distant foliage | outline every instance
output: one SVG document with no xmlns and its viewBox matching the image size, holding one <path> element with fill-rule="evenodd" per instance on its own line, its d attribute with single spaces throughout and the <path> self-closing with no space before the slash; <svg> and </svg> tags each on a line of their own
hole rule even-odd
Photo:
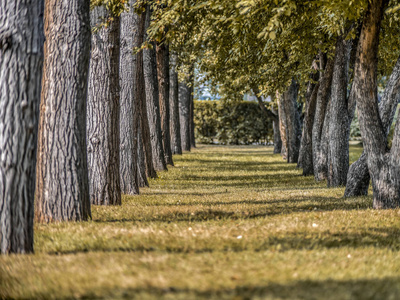
<svg viewBox="0 0 400 300">
<path fill-rule="evenodd" d="M 200 143 L 241 144 L 264 144 L 273 141 L 273 136 L 272 121 L 265 117 L 262 113 L 257 103 L 246 101 L 237 102 L 219 101 L 195 101 L 195 111 L 194 116 L 196 140 Z"/>
<path fill-rule="evenodd" d="M 350 127 L 350 139 L 353 140 L 361 140 L 361 133 L 360 129 L 359 124 L 357 113 L 356 111 Z"/>
</svg>

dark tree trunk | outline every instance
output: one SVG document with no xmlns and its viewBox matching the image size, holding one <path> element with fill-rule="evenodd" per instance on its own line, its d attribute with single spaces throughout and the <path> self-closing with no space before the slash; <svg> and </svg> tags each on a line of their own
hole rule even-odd
<svg viewBox="0 0 400 300">
<path fill-rule="evenodd" d="M 278 92 L 276 96 L 278 100 L 279 125 L 279 128 L 282 145 L 281 148 L 281 155 L 284 160 L 287 160 L 288 150 L 287 127 L 286 122 L 287 122 L 286 117 L 286 116 L 283 104 L 283 95 L 279 95 Z"/>
<path fill-rule="evenodd" d="M 349 143 L 350 127 L 351 121 L 349 121 L 347 94 L 348 78 L 348 70 L 352 40 L 347 40 L 342 36 L 337 39 L 335 52 L 334 67 L 332 79 L 331 96 L 329 134 L 328 167 L 328 172 L 327 183 L 328 187 L 346 186 L 347 173 L 349 168 Z"/>
<path fill-rule="evenodd" d="M 379 105 L 379 111 L 383 126 L 386 131 L 386 136 L 389 132 L 400 97 L 400 57 L 399 57 L 387 84 L 384 95 Z M 351 165 L 348 174 L 346 188 L 344 195 L 345 197 L 349 197 L 367 195 L 370 179 L 367 163 L 367 157 L 365 152 L 363 152 L 359 159 Z"/>
<path fill-rule="evenodd" d="M 22 1 L 0 0 L 1 11 L 0 16 L 0 68 L 1 72 L 0 87 L 0 194 L 0 253 L 26 253 L 33 252 L 33 228 L 34 206 L 36 149 L 40 97 L 41 77 L 43 57 L 43 14 L 44 0 Z"/>
<path fill-rule="evenodd" d="M 140 128 L 141 124 L 140 120 L 139 122 L 139 127 L 137 141 L 138 139 L 138 149 L 137 147 L 138 163 L 137 180 L 140 188 L 141 187 L 148 187 L 149 185 L 147 178 L 146 169 L 146 160 L 145 156 L 141 130 Z"/>
<path fill-rule="evenodd" d="M 90 14 L 90 1 L 84 1 L 72 0 L 67 2 L 52 0 L 47 0 L 45 11 L 45 33 L 46 41 L 44 46 L 45 54 L 41 100 L 38 144 L 35 213 L 36 220 L 40 222 L 63 221 L 75 221 L 86 220 L 91 217 L 86 148 L 86 105 L 88 72 L 90 53 Z M 63 27 L 62 31 L 56 29 Z"/>
<path fill-rule="evenodd" d="M 121 93 L 120 116 L 120 169 L 121 193 L 132 195 L 139 194 L 139 186 L 137 180 L 137 151 L 138 143 L 137 139 L 138 131 L 138 110 L 135 99 L 135 87 L 136 57 L 132 54 L 132 50 L 135 45 L 137 30 L 138 17 L 134 12 L 133 3 L 130 6 L 128 11 L 121 14 L 121 33 L 120 80 Z"/>
<path fill-rule="evenodd" d="M 151 142 L 152 147 L 153 165 L 157 171 L 167 170 L 167 165 L 166 165 L 162 138 L 161 121 L 159 105 L 159 95 L 157 75 L 156 57 L 156 53 L 155 49 L 146 49 L 143 51 L 145 84 L 146 94 L 146 99 L 150 132 Z M 146 10 L 146 22 L 145 29 L 149 28 L 151 13 L 149 5 Z"/>
<path fill-rule="evenodd" d="M 159 95 L 160 112 L 161 120 L 161 126 L 163 138 L 163 146 L 164 150 L 165 160 L 167 164 L 173 165 L 172 154 L 170 140 L 170 132 L 169 121 L 170 117 L 169 106 L 169 51 L 168 46 L 165 41 L 162 43 L 156 45 L 157 74 L 158 79 Z"/>
<path fill-rule="evenodd" d="M 185 83 L 179 83 L 179 103 L 180 121 L 181 135 L 182 151 L 191 151 L 190 138 L 190 87 Z"/>
<path fill-rule="evenodd" d="M 273 125 L 274 143 L 274 149 L 273 153 L 276 154 L 280 154 L 282 150 L 282 142 L 279 127 L 279 119 L 278 117 L 274 119 L 273 120 Z"/>
<path fill-rule="evenodd" d="M 297 105 L 298 85 L 293 79 L 288 90 L 282 95 L 283 107 L 285 111 L 286 123 L 287 149 L 287 159 L 288 163 L 297 163 L 299 154 L 300 140 L 301 136 L 300 125 L 300 117 L 298 112 Z"/>
<path fill-rule="evenodd" d="M 190 140 L 191 148 L 195 148 L 196 147 L 195 136 L 195 132 L 194 113 L 194 77 L 192 74 L 192 83 L 190 89 Z"/>
<path fill-rule="evenodd" d="M 138 103 L 138 108 L 140 121 L 141 135 L 146 167 L 146 173 L 147 177 L 152 178 L 156 178 L 157 174 L 153 164 L 152 149 L 148 116 L 147 110 L 145 85 L 143 59 L 143 51 L 139 51 L 136 55 L 135 95 L 135 99 Z M 146 13 L 142 13 L 142 14 L 138 16 L 138 21 L 137 34 L 136 47 L 140 47 L 143 43 L 144 39 L 145 24 L 146 18 Z"/>
<path fill-rule="evenodd" d="M 179 99 L 178 74 L 176 70 L 177 64 L 177 60 L 178 58 L 176 53 L 172 53 L 170 57 L 170 117 L 170 126 L 171 142 L 172 154 L 182 154 L 181 137 L 180 127 L 179 104 Z"/>
<path fill-rule="evenodd" d="M 379 112 L 377 92 L 377 73 L 378 51 L 380 27 L 384 11 L 388 1 L 380 0 L 373 0 L 369 2 L 364 18 L 357 53 L 357 57 L 355 65 L 355 73 L 353 86 L 356 99 L 361 132 L 364 144 L 364 150 L 367 155 L 367 161 L 373 188 L 373 207 L 377 209 L 398 207 L 400 203 L 400 121 L 397 122 L 391 150 L 389 151 L 387 147 L 387 130 L 384 126 L 381 118 Z"/>
<path fill-rule="evenodd" d="M 119 74 L 120 21 L 119 17 L 113 17 L 113 19 L 107 27 L 100 28 L 97 32 L 92 34 L 92 45 L 89 75 L 89 86 L 87 108 L 88 108 L 87 131 L 89 178 L 90 195 L 91 203 L 98 205 L 121 205 L 120 172 L 120 160 L 119 151 L 120 145 L 119 136 L 119 107 L 120 97 Z M 104 7 L 97 7 L 91 13 L 91 25 L 93 27 L 102 22 L 103 18 L 108 19 L 109 15 Z"/>
<path fill-rule="evenodd" d="M 306 105 L 302 136 L 300 149 L 299 156 L 298 167 L 303 168 L 303 176 L 309 176 L 314 174 L 313 164 L 312 147 L 312 132 L 315 114 L 316 106 L 317 95 L 319 87 L 319 83 L 315 84 L 310 84 L 309 89 L 312 90 L 307 97 L 308 101 L 307 101 Z"/>
<path fill-rule="evenodd" d="M 320 181 L 326 179 L 327 175 L 326 162 L 326 154 L 322 146 L 322 142 L 323 132 L 328 104 L 330 96 L 331 87 L 333 71 L 333 60 L 329 59 L 326 64 L 324 72 L 320 75 L 319 84 L 314 122 L 312 132 L 313 162 L 314 172 L 314 176 L 316 181 Z"/>
</svg>

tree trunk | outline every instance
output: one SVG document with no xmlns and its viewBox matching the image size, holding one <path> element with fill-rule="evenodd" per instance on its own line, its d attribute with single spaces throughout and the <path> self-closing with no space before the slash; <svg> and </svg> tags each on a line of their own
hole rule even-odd
<svg viewBox="0 0 400 300">
<path fill-rule="evenodd" d="M 326 153 L 324 153 L 322 145 L 323 130 L 326 116 L 327 108 L 330 96 L 332 79 L 333 71 L 333 60 L 329 59 L 326 64 L 324 72 L 320 75 L 319 84 L 314 122 L 312 132 L 313 162 L 314 172 L 314 176 L 316 181 L 320 181 L 326 179 L 327 175 L 326 164 Z"/>
<path fill-rule="evenodd" d="M 73 0 L 66 2 L 47 0 L 45 11 L 45 33 L 46 41 L 44 46 L 45 54 L 41 100 L 38 144 L 35 213 L 36 220 L 40 222 L 63 221 L 75 221 L 86 220 L 91 217 L 86 148 L 86 105 L 88 72 L 90 53 L 90 44 L 86 41 L 90 40 L 90 2 Z M 62 31 L 56 29 L 63 27 Z"/>
<path fill-rule="evenodd" d="M 299 154 L 300 140 L 301 136 L 300 127 L 300 117 L 297 109 L 297 105 L 298 85 L 293 79 L 288 90 L 282 95 L 283 107 L 285 111 L 286 123 L 286 134 L 288 142 L 287 143 L 287 159 L 288 163 L 297 163 Z"/>
<path fill-rule="evenodd" d="M 349 61 L 352 42 L 351 40 L 345 40 L 345 36 L 340 36 L 337 40 L 335 52 L 334 67 L 332 79 L 330 115 L 329 134 L 328 171 L 327 183 L 328 187 L 346 186 L 347 173 L 349 168 L 349 145 L 350 127 L 351 121 L 349 121 L 347 94 Z"/>
<path fill-rule="evenodd" d="M 139 186 L 137 180 L 137 151 L 138 143 L 137 139 L 138 131 L 138 110 L 135 99 L 135 88 L 136 56 L 132 55 L 132 48 L 134 47 L 137 33 L 137 28 L 138 18 L 134 11 L 132 2 L 129 7 L 129 10 L 121 14 L 121 33 L 120 80 L 121 93 L 120 116 L 120 169 L 121 193 L 132 195 L 139 194 Z"/>
<path fill-rule="evenodd" d="M 190 88 L 190 140 L 191 148 L 195 148 L 196 147 L 195 136 L 195 132 L 194 113 L 194 77 L 192 74 L 192 84 Z"/>
<path fill-rule="evenodd" d="M 161 126 L 161 121 L 159 105 L 159 95 L 157 75 L 156 55 L 155 44 L 153 49 L 146 49 L 143 51 L 144 67 L 144 72 L 146 95 L 146 99 L 151 142 L 152 148 L 153 164 L 156 170 L 159 171 L 167 170 L 167 166 L 165 160 L 163 145 Z M 146 31 L 150 24 L 151 13 L 149 5 L 146 9 L 146 21 L 145 25 Z"/>
<path fill-rule="evenodd" d="M 307 96 L 308 101 L 307 101 L 306 105 L 302 136 L 299 156 L 298 167 L 303 168 L 303 176 L 309 176 L 314 174 L 313 164 L 312 149 L 312 132 L 315 114 L 316 106 L 317 95 L 319 87 L 319 83 L 315 84 L 310 84 L 311 95 Z"/>
<path fill-rule="evenodd" d="M 138 103 L 138 107 L 140 122 L 141 134 L 143 145 L 143 149 L 145 157 L 146 171 L 147 177 L 152 178 L 158 177 L 153 164 L 152 150 L 150 132 L 147 109 L 145 85 L 143 59 L 143 51 L 139 51 L 136 55 L 136 60 L 135 91 L 135 99 Z M 143 44 L 146 18 L 146 13 L 142 13 L 142 14 L 138 16 L 138 21 L 136 47 L 139 47 Z"/>
<path fill-rule="evenodd" d="M 138 167 L 137 176 L 137 180 L 140 188 L 141 187 L 148 187 L 149 185 L 147 178 L 146 169 L 146 161 L 142 137 L 142 130 L 140 129 L 141 125 L 141 121 L 139 119 L 139 127 L 137 141 L 138 139 L 138 146 L 137 150 L 138 160 L 138 164 L 137 169 Z"/>
<path fill-rule="evenodd" d="M 170 122 L 171 146 L 173 154 L 182 154 L 181 137 L 180 128 L 179 103 L 179 99 L 178 74 L 176 70 L 177 64 L 177 58 L 178 60 L 177 54 L 173 53 L 170 57 L 170 101 Z"/>
<path fill-rule="evenodd" d="M 279 127 L 279 119 L 278 117 L 274 119 L 273 120 L 273 125 L 274 143 L 274 149 L 273 153 L 276 154 L 280 154 L 282 150 L 282 141 L 280 132 Z"/>
<path fill-rule="evenodd" d="M 180 121 L 181 135 L 182 151 L 191 151 L 190 138 L 190 87 L 185 83 L 179 83 L 179 103 Z"/>
<path fill-rule="evenodd" d="M 87 107 L 88 109 L 87 130 L 89 181 L 91 203 L 97 205 L 121 205 L 120 175 L 119 173 L 120 167 L 120 160 L 119 151 L 120 145 L 119 136 L 119 105 L 120 98 L 119 75 L 119 46 L 120 21 L 119 17 L 113 17 L 113 19 L 107 27 L 100 28 L 97 32 L 92 34 L 92 45 L 89 75 L 89 86 Z M 93 27 L 104 19 L 109 19 L 109 14 L 104 7 L 97 7 L 91 13 L 91 23 Z"/>
<path fill-rule="evenodd" d="M 400 57 L 399 57 L 387 84 L 384 95 L 379 105 L 379 111 L 383 126 L 386 130 L 386 137 L 389 132 L 397 107 L 400 97 Z M 367 157 L 364 150 L 359 159 L 351 165 L 348 174 L 346 188 L 344 195 L 345 197 L 349 197 L 367 195 L 370 179 L 367 163 Z"/>
<path fill-rule="evenodd" d="M 33 252 L 33 228 L 34 206 L 36 149 L 39 109 L 42 65 L 43 59 L 43 14 L 44 0 L 22 1 L 0 0 L 1 11 L 0 16 L 0 68 L 1 72 L 0 83 L 0 152 L 1 156 L 0 165 L 0 253 L 26 253 Z"/>
<path fill-rule="evenodd" d="M 288 156 L 288 144 L 287 133 L 286 116 L 283 104 L 283 95 L 279 95 L 277 92 L 276 98 L 278 99 L 278 103 L 279 123 L 279 127 L 280 135 L 282 143 L 281 150 L 281 155 L 284 160 L 287 160 Z"/>
<path fill-rule="evenodd" d="M 161 44 L 157 43 L 156 48 L 157 72 L 159 92 L 159 98 L 161 121 L 161 125 L 163 140 L 163 146 L 164 150 L 165 160 L 167 164 L 173 165 L 172 154 L 170 140 L 170 132 L 169 121 L 170 117 L 169 106 L 169 53 L 168 46 L 165 41 Z"/>
<path fill-rule="evenodd" d="M 384 11 L 388 1 L 380 0 L 373 0 L 369 2 L 363 22 L 358 48 L 355 69 L 354 86 L 361 132 L 364 143 L 364 150 L 367 155 L 367 161 L 373 188 L 373 207 L 377 209 L 398 207 L 400 204 L 400 167 L 399 163 L 400 157 L 400 121 L 397 122 L 391 150 L 387 150 L 387 128 L 385 128 L 380 117 L 379 112 L 377 92 L 377 73 L 378 51 L 380 27 Z"/>
</svg>

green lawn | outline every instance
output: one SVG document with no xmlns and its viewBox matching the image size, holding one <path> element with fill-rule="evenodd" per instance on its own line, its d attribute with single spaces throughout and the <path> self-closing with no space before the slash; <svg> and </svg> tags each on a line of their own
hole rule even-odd
<svg viewBox="0 0 400 300">
<path fill-rule="evenodd" d="M 167 172 L 160 173 L 159 178 L 150 182 L 151 187 L 143 190 L 140 196 L 125 196 L 121 207 L 93 207 L 93 220 L 89 222 L 35 225 L 35 255 L 0 256 L 0 298 L 31 298 L 52 299 L 56 298 L 161 299 L 400 299 L 400 210 L 375 211 L 371 209 L 372 203 L 371 197 L 342 199 L 344 188 L 327 189 L 324 183 L 315 183 L 312 178 L 300 176 L 301 171 L 283 161 L 279 155 L 273 155 L 270 147 L 201 146 L 193 152 L 174 157 L 176 165 Z M 352 146 L 352 160 L 356 159 L 362 150 L 359 146 Z"/>
</svg>

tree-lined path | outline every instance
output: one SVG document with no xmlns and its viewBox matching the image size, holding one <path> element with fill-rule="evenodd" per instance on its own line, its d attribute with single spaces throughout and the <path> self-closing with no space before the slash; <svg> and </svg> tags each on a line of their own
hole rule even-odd
<svg viewBox="0 0 400 300">
<path fill-rule="evenodd" d="M 273 155 L 273 147 L 257 146 L 202 146 L 182 156 L 174 156 L 175 167 L 170 167 L 168 172 L 158 172 L 158 179 L 150 179 L 150 188 L 144 188 L 140 196 L 122 196 L 122 206 L 93 206 L 91 222 L 35 224 L 35 254 L 23 256 L 0 256 L 0 298 L 51 298 L 200 299 L 395 299 L 400 292 L 400 210 L 372 210 L 372 197 L 343 198 L 344 188 L 327 188 L 325 183 L 316 183 L 312 177 L 303 177 L 295 164 L 288 164 L 278 155 Z M 350 161 L 355 161 L 361 153 L 361 147 L 351 146 Z"/>
</svg>

